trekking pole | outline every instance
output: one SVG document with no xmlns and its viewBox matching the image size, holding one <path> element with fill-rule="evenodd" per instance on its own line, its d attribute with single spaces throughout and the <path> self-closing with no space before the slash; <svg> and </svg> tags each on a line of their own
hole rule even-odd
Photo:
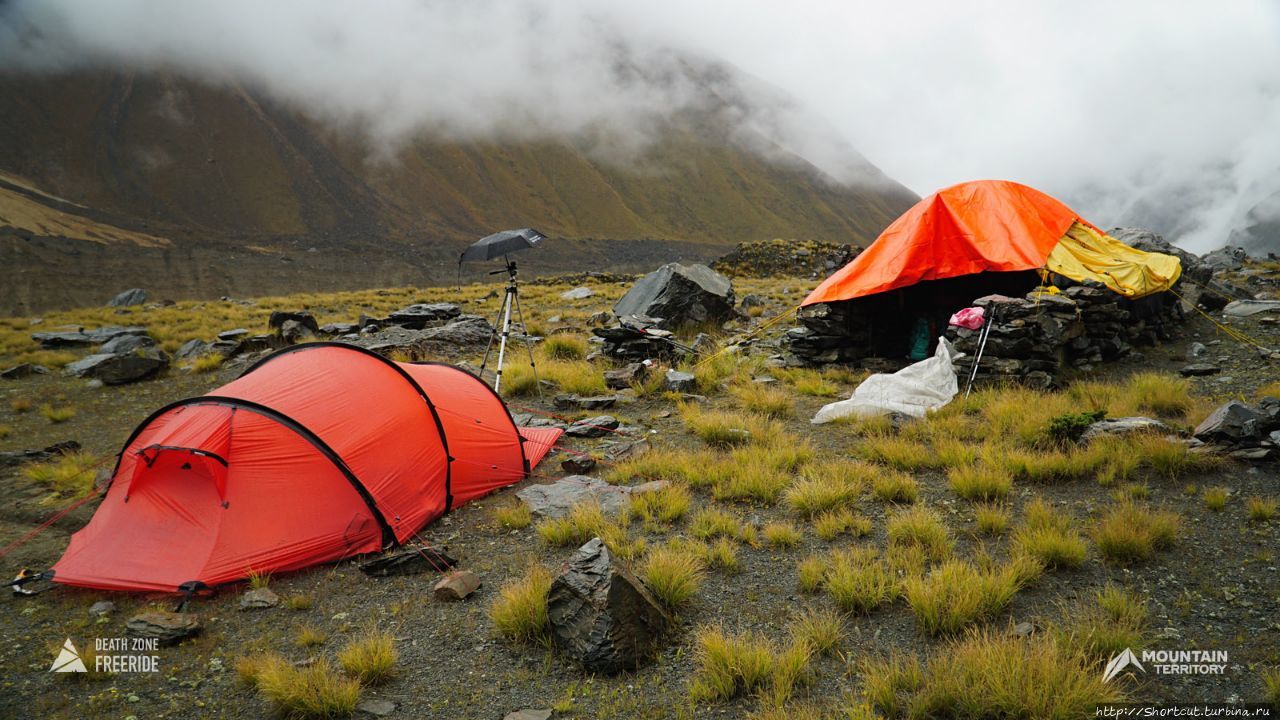
<svg viewBox="0 0 1280 720">
<path fill-rule="evenodd" d="M 976 378 L 980 363 L 982 357 L 990 334 L 990 329 L 995 321 L 995 309 L 993 306 L 990 317 L 986 319 L 979 338 L 979 348 L 974 360 L 967 386 L 965 394 L 966 399 L 969 397 Z"/>
</svg>

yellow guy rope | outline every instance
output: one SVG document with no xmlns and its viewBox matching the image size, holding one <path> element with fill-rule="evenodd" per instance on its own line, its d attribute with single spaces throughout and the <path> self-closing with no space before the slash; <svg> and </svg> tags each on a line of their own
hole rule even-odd
<svg viewBox="0 0 1280 720">
<path fill-rule="evenodd" d="M 798 305 L 762 324 L 734 343 L 735 346 L 746 340 L 767 329 L 773 325 L 789 317 L 798 311 L 802 307 Z M 734 345 L 727 345 L 719 350 L 715 353 L 694 364 L 694 368 L 700 367 L 726 352 Z"/>
</svg>

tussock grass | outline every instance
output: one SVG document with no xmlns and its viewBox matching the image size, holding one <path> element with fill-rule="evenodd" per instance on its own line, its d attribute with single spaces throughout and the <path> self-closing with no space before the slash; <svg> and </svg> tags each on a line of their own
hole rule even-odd
<svg viewBox="0 0 1280 720">
<path fill-rule="evenodd" d="M 1188 379 L 1167 373 L 1141 372 L 1130 376 L 1125 384 L 1125 391 L 1123 402 L 1130 405 L 1138 411 L 1165 417 L 1182 417 L 1195 405 L 1191 395 L 1191 384 Z"/>
<path fill-rule="evenodd" d="M 1093 538 L 1099 551 L 1106 560 L 1122 564 L 1149 559 L 1159 550 L 1166 549 L 1173 546 L 1181 526 L 1180 518 L 1176 513 L 1154 510 L 1128 501 L 1114 506 L 1099 519 L 1093 531 Z"/>
<path fill-rule="evenodd" d="M 748 413 L 738 413 L 719 410 L 707 410 L 696 404 L 686 403 L 679 408 L 687 429 L 709 446 L 719 448 L 729 448 L 749 444 L 763 444 L 782 432 L 779 424 L 759 415 Z"/>
<path fill-rule="evenodd" d="M 1249 497 L 1246 501 L 1246 508 L 1249 521 L 1253 523 L 1261 523 L 1268 522 L 1276 517 L 1279 504 L 1276 498 L 1256 497 Z"/>
<path fill-rule="evenodd" d="M 824 557 L 816 555 L 810 555 L 797 564 L 797 586 L 802 592 L 814 593 L 821 589 L 824 578 L 828 568 L 828 562 Z"/>
<path fill-rule="evenodd" d="M 547 597 L 552 581 L 551 571 L 540 565 L 531 565 L 522 577 L 506 583 L 499 589 L 499 596 L 488 609 L 488 616 L 500 636 L 517 642 L 535 642 L 545 645 L 550 641 L 547 632 L 548 620 Z"/>
<path fill-rule="evenodd" d="M 885 438 L 894 435 L 894 428 L 892 419 L 883 415 L 867 416 L 850 415 L 834 420 L 833 424 L 839 427 L 845 432 L 851 435 L 862 438 Z"/>
<path fill-rule="evenodd" d="M 704 560 L 709 568 L 719 569 L 729 573 L 736 573 L 739 569 L 740 565 L 737 554 L 737 545 L 727 537 L 721 537 L 713 544 L 708 547 L 704 556 Z"/>
<path fill-rule="evenodd" d="M 296 594 L 285 597 L 283 601 L 284 607 L 292 611 L 299 612 L 310 610 L 314 604 L 312 597 L 308 595 Z"/>
<path fill-rule="evenodd" d="M 777 419 L 784 419 L 794 416 L 794 402 L 790 393 L 785 389 L 768 384 L 751 381 L 730 388 L 729 392 L 738 406 L 744 410 Z"/>
<path fill-rule="evenodd" d="M 1280 710 L 1280 666 L 1261 668 L 1259 671 L 1259 677 L 1263 687 L 1265 701 L 1271 704 L 1273 708 Z"/>
<path fill-rule="evenodd" d="M 789 507 L 798 515 L 810 518 L 822 512 L 849 507 L 856 503 L 868 480 L 875 477 L 879 472 L 878 468 L 856 461 L 822 463 L 810 466 L 803 470 L 801 479 L 792 484 L 786 491 L 785 499 Z"/>
<path fill-rule="evenodd" d="M 713 508 L 704 508 L 695 514 L 690 522 L 689 532 L 693 537 L 703 540 L 709 540 L 722 537 L 730 539 L 747 541 L 753 530 L 749 531 L 747 525 L 739 518 L 725 511 Z"/>
<path fill-rule="evenodd" d="M 730 453 L 729 465 L 733 467 L 744 465 L 758 465 L 780 471 L 794 472 L 807 465 L 814 457 L 814 450 L 807 442 L 785 433 L 777 433 L 763 443 L 734 448 Z"/>
<path fill-rule="evenodd" d="M 735 464 L 733 469 L 719 479 L 711 488 L 712 495 L 716 500 L 754 502 L 766 505 L 773 505 L 778 501 L 784 491 L 791 482 L 791 476 L 784 471 L 760 464 Z"/>
<path fill-rule="evenodd" d="M 872 493 L 879 499 L 884 502 L 900 504 L 912 504 L 917 502 L 919 498 L 919 486 L 914 477 L 902 472 L 885 471 L 875 477 L 872 483 Z"/>
<path fill-rule="evenodd" d="M 1280 398 L 1280 381 L 1273 381 L 1275 382 L 1268 383 L 1258 388 L 1255 392 L 1255 397 L 1261 399 L 1259 398 L 1267 397 Z"/>
<path fill-rule="evenodd" d="M 192 372 L 197 373 L 206 373 L 214 371 L 220 368 L 223 364 L 226 358 L 220 353 L 207 353 L 194 358 L 188 365 Z"/>
<path fill-rule="evenodd" d="M 653 480 L 664 480 L 674 483 L 683 483 L 695 488 L 712 485 L 728 470 L 717 453 L 710 451 L 689 452 L 662 448 L 656 448 L 648 452 L 628 458 L 619 463 L 606 474 L 604 479 L 613 484 L 628 484 Z"/>
<path fill-rule="evenodd" d="M 790 548 L 799 544 L 801 540 L 801 533 L 793 524 L 784 522 L 767 523 L 762 530 L 762 535 L 766 543 L 772 547 L 782 549 Z"/>
<path fill-rule="evenodd" d="M 639 519 L 647 525 L 658 523 L 671 524 L 683 518 L 689 510 L 691 499 L 688 489 L 683 485 L 672 484 L 658 490 L 631 494 L 629 501 L 628 512 L 631 518 Z"/>
<path fill-rule="evenodd" d="M 689 684 L 689 695 L 694 702 L 726 700 L 755 692 L 771 707 L 781 707 L 792 695 L 796 687 L 807 683 L 810 675 L 809 662 L 815 650 L 807 641 L 797 640 L 782 648 L 762 635 L 749 631 L 738 634 L 728 634 L 717 625 L 701 628 L 695 635 L 695 670 Z"/>
<path fill-rule="evenodd" d="M 549 545 L 559 547 L 578 546 L 597 536 L 603 537 L 611 523 L 597 503 L 581 503 L 572 507 L 564 517 L 545 520 L 537 526 L 537 533 L 541 539 Z"/>
<path fill-rule="evenodd" d="M 948 469 L 948 481 L 951 488 L 957 495 L 964 499 L 989 501 L 1003 499 L 1007 497 L 1012 487 L 1012 478 L 1000 468 L 984 464 L 953 466 Z"/>
<path fill-rule="evenodd" d="M 830 542 L 842 535 L 847 534 L 856 537 L 863 537 L 871 531 L 871 521 L 867 518 L 856 515 L 847 509 L 842 509 L 828 511 L 817 516 L 813 521 L 815 532 L 821 539 Z"/>
<path fill-rule="evenodd" d="M 34 482 L 47 486 L 60 496 L 78 498 L 87 496 L 95 490 L 96 470 L 102 459 L 83 451 L 75 451 L 60 455 L 50 460 L 24 465 L 21 471 L 24 477 Z"/>
<path fill-rule="evenodd" d="M 695 596 L 705 576 L 705 562 L 696 554 L 686 549 L 669 547 L 661 547 L 650 550 L 641 566 L 640 575 L 659 601 L 669 608 L 673 609 L 687 602 Z"/>
<path fill-rule="evenodd" d="M 699 393 L 706 395 L 712 395 L 719 392 L 723 383 L 727 380 L 736 376 L 747 376 L 750 368 L 740 363 L 740 357 L 733 353 L 722 353 L 708 360 L 699 362 L 685 370 L 695 375 L 695 385 Z"/>
<path fill-rule="evenodd" d="M 818 370 L 796 368 L 798 369 L 779 369 L 774 372 L 798 394 L 815 397 L 833 397 L 840 391 L 840 386 Z"/>
<path fill-rule="evenodd" d="M 588 343 L 584 337 L 574 334 L 558 334 L 547 337 L 541 344 L 541 350 L 548 359 L 567 361 L 583 360 L 588 353 Z"/>
<path fill-rule="evenodd" d="M 7 424 L 0 424 L 0 439 L 6 438 L 12 433 L 13 429 L 11 425 Z"/>
<path fill-rule="evenodd" d="M 1101 664 L 1124 649 L 1141 645 L 1147 612 L 1146 601 L 1134 593 L 1114 584 L 1109 584 L 1095 594 L 1096 604 L 1072 610 L 1066 626 L 1053 628 L 1060 644 L 1078 649 L 1084 656 L 1097 664 Z"/>
<path fill-rule="evenodd" d="M 52 424 L 59 424 L 70 420 L 76 416 L 76 409 L 71 406 L 54 406 L 49 404 L 41 405 L 40 411 L 41 415 Z"/>
<path fill-rule="evenodd" d="M 865 549 L 851 549 L 832 553 L 823 581 L 825 587 L 838 607 L 847 612 L 858 613 L 868 613 L 877 608 L 891 603 L 901 595 L 902 587 L 896 573 L 872 551 Z"/>
<path fill-rule="evenodd" d="M 790 633 L 794 642 L 811 648 L 814 654 L 823 655 L 834 654 L 844 635 L 843 619 L 841 615 L 829 609 L 817 608 L 808 608 L 798 612 L 790 625 Z"/>
<path fill-rule="evenodd" d="M 13 398 L 10 402 L 10 408 L 15 413 L 20 414 L 28 412 L 33 406 L 32 401 L 28 398 Z"/>
<path fill-rule="evenodd" d="M 1036 497 L 1024 507 L 1024 524 L 1015 533 L 1012 539 L 1013 550 L 1032 556 L 1048 569 L 1067 568 L 1076 568 L 1083 565 L 1087 551 L 1086 543 L 1070 517 L 1058 511 L 1042 499 Z"/>
<path fill-rule="evenodd" d="M 913 546 L 919 548 L 927 559 L 939 562 L 949 556 L 955 543 L 941 517 L 935 510 L 917 506 L 890 515 L 887 521 L 887 534 L 891 546 Z"/>
<path fill-rule="evenodd" d="M 924 577 L 910 577 L 903 584 L 903 592 L 920 628 L 931 635 L 952 634 L 972 624 L 989 618 L 1005 608 L 1025 582 L 1028 575 L 1034 576 L 1036 571 L 1026 565 L 1035 561 L 1022 557 L 1015 557 L 1008 565 L 996 568 L 979 569 L 964 561 L 952 560 L 944 562 Z"/>
<path fill-rule="evenodd" d="M 872 436 L 866 438 L 858 449 L 859 454 L 864 458 L 896 469 L 909 472 L 942 468 L 941 460 L 928 444 L 900 436 Z"/>
<path fill-rule="evenodd" d="M 256 669 L 254 684 L 279 716 L 299 720 L 313 718 L 326 718 L 343 717 L 354 713 L 360 696 L 360 684 L 358 680 L 344 677 L 332 669 L 328 662 L 322 659 L 306 667 L 296 667 L 277 657 L 262 662 Z"/>
<path fill-rule="evenodd" d="M 328 638 L 327 634 L 323 631 L 310 625 L 305 625 L 298 628 L 296 639 L 296 644 L 302 647 L 307 648 L 318 646 L 324 644 Z"/>
<path fill-rule="evenodd" d="M 522 502 L 493 506 L 490 511 L 493 521 L 501 527 L 518 530 L 529 527 L 532 523 L 532 512 L 528 505 Z"/>
<path fill-rule="evenodd" d="M 1124 697 L 1119 685 L 1103 683 L 1101 674 L 1085 655 L 1047 634 L 1019 638 L 990 631 L 979 631 L 947 644 L 933 655 L 924 669 L 916 659 L 893 655 L 890 660 L 863 663 L 863 693 L 888 717 L 980 719 L 985 718 L 1078 718 L 1091 716 L 1098 704 L 1120 702 Z"/>
<path fill-rule="evenodd" d="M 14 359 L 14 364 L 29 363 L 35 365 L 41 365 L 52 368 L 61 368 L 77 360 L 80 356 L 71 351 L 49 350 L 34 350 L 17 355 Z"/>
<path fill-rule="evenodd" d="M 581 359 L 558 359 L 548 355 L 546 348 L 549 339 L 535 350 L 536 368 L 530 366 L 523 348 L 518 345 L 514 348 L 515 353 L 510 357 L 504 368 L 502 383 L 502 394 L 506 397 L 527 397 L 538 393 L 537 380 L 549 382 L 565 393 L 589 396 L 604 394 L 607 390 L 601 369 L 592 363 Z"/>
<path fill-rule="evenodd" d="M 998 504 L 989 503 L 980 505 L 975 508 L 975 521 L 978 532 L 987 535 L 1001 535 L 1007 527 L 1009 520 L 1009 512 L 1006 507 Z"/>
</svg>

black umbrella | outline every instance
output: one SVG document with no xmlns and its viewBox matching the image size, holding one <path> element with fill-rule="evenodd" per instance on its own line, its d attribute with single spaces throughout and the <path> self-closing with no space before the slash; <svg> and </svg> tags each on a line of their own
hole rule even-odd
<svg viewBox="0 0 1280 720">
<path fill-rule="evenodd" d="M 531 228 L 522 228 L 520 229 L 502 231 L 485 237 L 466 248 L 460 256 L 459 264 L 466 261 L 483 261 L 505 256 L 511 253 L 536 247 L 546 236 Z"/>
</svg>

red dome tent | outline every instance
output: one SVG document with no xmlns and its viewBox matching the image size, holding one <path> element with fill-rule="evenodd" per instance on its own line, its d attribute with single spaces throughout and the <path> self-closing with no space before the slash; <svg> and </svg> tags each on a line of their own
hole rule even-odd
<svg viewBox="0 0 1280 720">
<path fill-rule="evenodd" d="M 238 580 L 253 572 L 279 572 L 337 560 L 401 543 L 452 508 L 523 479 L 559 438 L 560 429 L 518 428 L 502 400 L 475 376 L 449 365 L 397 363 L 358 347 L 334 343 L 314 343 L 290 347 L 261 360 L 236 380 L 204 396 L 178 401 L 156 411 L 135 430 L 122 449 L 108 492 L 90 522 L 72 537 L 69 547 L 53 569 L 55 582 L 102 589 L 171 591 Z"/>
</svg>

